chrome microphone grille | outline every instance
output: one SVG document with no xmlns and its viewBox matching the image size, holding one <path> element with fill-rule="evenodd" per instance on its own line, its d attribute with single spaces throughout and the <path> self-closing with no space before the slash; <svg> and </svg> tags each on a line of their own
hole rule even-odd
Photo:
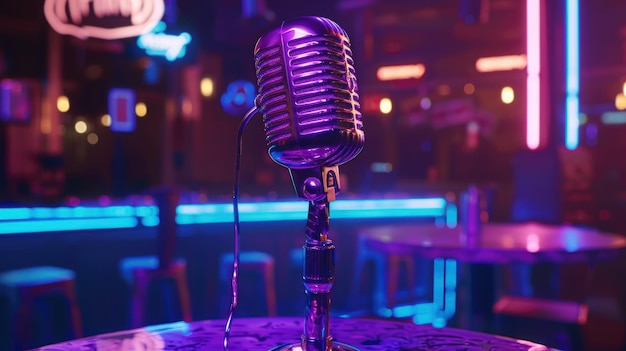
<svg viewBox="0 0 626 351">
<path fill-rule="evenodd" d="M 304 17 L 284 22 L 281 27 L 260 38 L 255 49 L 255 60 L 259 92 L 260 108 L 263 114 L 267 142 L 271 156 L 277 162 L 291 168 L 306 168 L 325 165 L 340 165 L 354 158 L 362 149 L 364 142 L 363 128 L 353 60 L 348 37 L 343 29 L 328 19 L 317 17 Z"/>
</svg>

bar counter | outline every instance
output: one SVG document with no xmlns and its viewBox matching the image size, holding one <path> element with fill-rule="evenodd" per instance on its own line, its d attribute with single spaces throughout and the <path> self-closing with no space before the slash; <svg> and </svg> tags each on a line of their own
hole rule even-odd
<svg viewBox="0 0 626 351">
<path fill-rule="evenodd" d="M 82 312 L 85 335 L 94 335 L 129 328 L 130 290 L 120 273 L 119 262 L 127 256 L 157 255 L 160 238 L 158 234 L 159 215 L 157 206 L 143 199 L 105 205 L 81 203 L 75 205 L 6 207 L 0 209 L 0 272 L 19 268 L 46 265 L 68 268 L 75 272 L 78 298 Z M 188 270 L 188 280 L 194 320 L 217 319 L 226 317 L 220 313 L 219 296 L 222 291 L 228 291 L 229 287 L 220 285 L 218 278 L 219 256 L 234 249 L 232 203 L 182 203 L 177 206 L 176 215 L 177 229 L 174 251 L 175 256 L 186 259 Z M 263 251 L 273 256 L 276 262 L 276 283 L 279 315 L 301 315 L 303 303 L 301 288 L 301 265 L 294 265 L 289 254 L 292 250 L 301 248 L 305 238 L 306 202 L 293 201 L 240 202 L 241 232 L 241 249 Z M 347 309 L 352 275 L 357 247 L 357 226 L 376 224 L 436 221 L 445 226 L 446 218 L 456 219 L 455 208 L 448 206 L 442 197 L 426 198 L 338 200 L 331 204 L 331 237 L 337 248 L 336 284 L 333 290 L 333 310 L 338 313 Z M 148 313 L 147 323 L 155 324 L 173 321 L 156 309 Z M 3 318 L 0 322 L 0 340 L 7 340 L 8 321 Z M 254 316 L 257 311 L 247 310 L 248 315 Z"/>
</svg>

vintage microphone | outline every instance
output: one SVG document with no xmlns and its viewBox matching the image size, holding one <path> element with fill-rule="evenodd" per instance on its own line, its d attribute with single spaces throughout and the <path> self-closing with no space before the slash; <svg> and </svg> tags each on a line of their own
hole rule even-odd
<svg viewBox="0 0 626 351">
<path fill-rule="evenodd" d="M 329 227 L 329 204 L 340 190 L 338 166 L 350 161 L 359 154 L 364 145 L 364 134 L 352 53 L 348 36 L 340 26 L 327 18 L 310 16 L 286 20 L 277 28 L 264 35 L 257 41 L 254 52 L 256 72 L 259 91 L 255 104 L 262 113 L 269 154 L 274 161 L 288 168 L 297 195 L 310 203 L 306 228 L 307 239 L 304 245 L 303 281 L 306 295 L 305 323 L 301 343 L 278 347 L 273 350 L 303 350 L 307 351 L 356 350 L 351 346 L 334 342 L 330 333 L 330 293 L 334 280 L 334 259 L 335 247 L 328 237 Z"/>
</svg>

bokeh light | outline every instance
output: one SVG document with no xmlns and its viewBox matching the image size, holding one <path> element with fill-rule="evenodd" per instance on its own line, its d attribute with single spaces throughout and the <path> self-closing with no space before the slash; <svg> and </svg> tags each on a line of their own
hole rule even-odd
<svg viewBox="0 0 626 351">
<path fill-rule="evenodd" d="M 509 86 L 506 86 L 502 88 L 501 93 L 501 99 L 503 103 L 507 104 L 511 104 L 514 100 L 514 92 L 513 88 Z"/>
<path fill-rule="evenodd" d="M 392 110 L 392 101 L 388 98 L 382 98 L 379 103 L 379 108 L 381 113 L 385 114 L 389 114 Z"/>
<path fill-rule="evenodd" d="M 87 140 L 89 144 L 94 145 L 98 143 L 99 139 L 98 135 L 95 133 L 89 133 L 87 136 Z"/>
<path fill-rule="evenodd" d="M 626 95 L 621 93 L 620 93 L 616 95 L 615 100 L 615 105 L 616 109 L 621 110 L 625 110 L 626 108 Z"/>
<path fill-rule="evenodd" d="M 101 117 L 100 121 L 103 126 L 108 127 L 111 125 L 111 116 L 109 114 L 105 114 Z"/>
<path fill-rule="evenodd" d="M 82 134 L 86 132 L 88 128 L 87 129 L 87 125 L 85 121 L 80 120 L 75 122 L 74 128 L 77 133 Z"/>
<path fill-rule="evenodd" d="M 135 106 L 135 112 L 138 117 L 145 117 L 147 114 L 147 108 L 146 104 L 142 102 L 138 102 Z"/>
<path fill-rule="evenodd" d="M 213 95 L 214 89 L 214 84 L 212 79 L 210 78 L 206 77 L 201 80 L 200 85 L 200 90 L 203 97 L 209 97 Z"/>
<path fill-rule="evenodd" d="M 69 111 L 70 107 L 70 102 L 68 97 L 66 96 L 59 96 L 57 99 L 57 110 L 64 113 Z"/>
</svg>

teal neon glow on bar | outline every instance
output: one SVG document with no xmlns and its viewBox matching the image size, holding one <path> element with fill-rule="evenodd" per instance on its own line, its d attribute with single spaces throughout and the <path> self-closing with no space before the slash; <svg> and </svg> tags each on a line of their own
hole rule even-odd
<svg viewBox="0 0 626 351">
<path fill-rule="evenodd" d="M 118 218 L 93 218 L 71 219 L 26 220 L 8 221 L 0 221 L 0 234 L 14 234 L 44 232 L 71 231 L 81 230 L 131 228 L 137 227 L 138 221 L 136 217 L 120 217 Z"/>
<path fill-rule="evenodd" d="M 138 226 L 153 227 L 159 224 L 158 207 L 151 205 L 134 206 L 128 205 L 89 207 L 83 206 L 0 208 L 0 234 L 10 234 L 78 230 L 101 229 L 132 228 Z M 331 203 L 331 219 L 370 218 L 399 218 L 446 217 L 446 201 L 442 198 L 411 198 L 405 199 L 356 200 L 338 200 Z M 239 203 L 240 221 L 247 222 L 307 220 L 308 203 L 304 201 L 283 201 L 277 202 Z M 232 223 L 234 219 L 232 203 L 224 204 L 183 204 L 178 206 L 176 220 L 179 225 L 207 223 Z"/>
<path fill-rule="evenodd" d="M 457 225 L 458 217 L 458 213 L 457 206 L 453 203 L 451 203 L 447 206 L 445 218 L 446 222 L 446 226 L 450 228 L 455 228 Z"/>
<path fill-rule="evenodd" d="M 446 201 L 442 198 L 425 198 L 423 199 L 394 199 L 372 200 L 339 200 L 332 202 L 330 207 L 331 219 L 370 218 L 435 217 L 445 216 L 445 209 Z M 246 203 L 239 204 L 240 222 L 272 221 L 307 220 L 308 203 L 304 201 L 288 201 L 286 202 Z M 180 205 L 177 210 L 177 216 L 176 220 L 178 224 L 209 223 L 228 223 L 233 221 L 233 210 L 231 204 L 201 204 L 199 205 Z"/>
<path fill-rule="evenodd" d="M 567 0 L 566 3 L 566 106 L 565 119 L 566 129 L 565 144 L 568 149 L 572 150 L 577 148 L 579 141 L 579 45 L 579 0 Z"/>
<path fill-rule="evenodd" d="M 157 216 L 151 215 L 153 216 L 148 216 L 141 218 L 141 222 L 143 226 L 150 227 L 157 226 L 160 222 L 160 218 Z"/>
<path fill-rule="evenodd" d="M 72 207 L 63 206 L 59 207 L 7 208 L 0 208 L 0 221 L 9 220 L 44 219 L 81 218 L 106 218 L 131 217 L 136 216 L 141 217 L 158 214 L 158 210 L 156 206 L 136 206 L 124 205 L 122 206 L 113 206 L 91 207 L 80 206 Z"/>
<path fill-rule="evenodd" d="M 33 209 L 29 208 L 4 208 L 0 210 L 0 220 L 17 220 L 28 219 L 33 218 Z"/>
</svg>

